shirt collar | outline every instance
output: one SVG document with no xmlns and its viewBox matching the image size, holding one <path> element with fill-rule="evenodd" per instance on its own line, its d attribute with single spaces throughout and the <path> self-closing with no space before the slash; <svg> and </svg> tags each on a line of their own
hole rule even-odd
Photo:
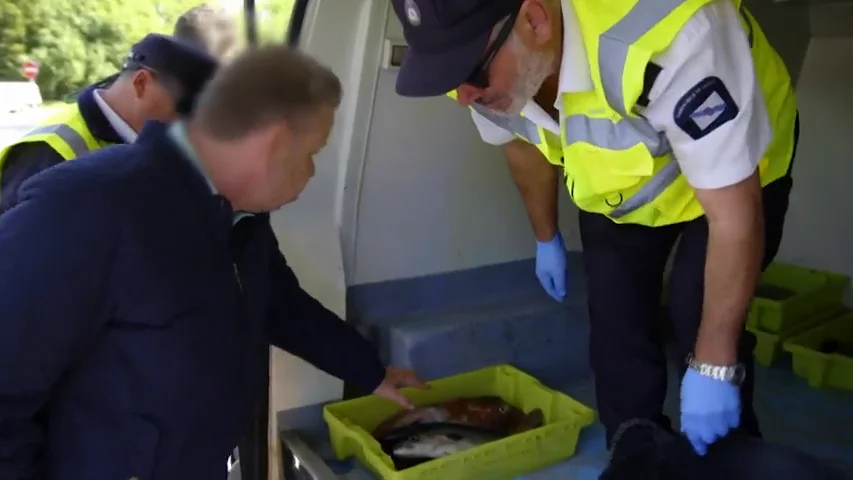
<svg viewBox="0 0 853 480">
<path fill-rule="evenodd" d="M 213 183 L 211 178 L 207 170 L 193 146 L 189 142 L 185 124 L 181 121 L 177 121 L 170 125 L 168 131 L 169 135 L 184 155 L 185 159 L 191 163 L 195 169 L 204 180 L 210 189 L 212 195 L 218 195 L 218 191 Z"/>
<path fill-rule="evenodd" d="M 585 47 L 579 23 L 572 0 L 562 0 L 563 32 L 563 49 L 558 84 L 559 91 L 556 97 L 554 107 L 559 113 L 563 110 L 562 94 L 586 92 L 594 89 Z M 538 125 L 555 134 L 560 135 L 560 125 L 543 109 L 531 98 L 521 112 L 524 116 Z"/>
<path fill-rule="evenodd" d="M 194 148 L 189 141 L 185 123 L 181 121 L 177 121 L 170 125 L 167 133 L 184 155 L 184 157 L 196 170 L 205 181 L 209 187 L 212 194 L 217 195 L 219 194 L 206 168 Z M 251 216 L 253 214 L 243 211 L 234 211 L 232 224 L 236 224 L 240 219 Z"/>
<path fill-rule="evenodd" d="M 572 0 L 562 0 L 563 32 L 563 51 L 558 83 L 560 94 L 587 92 L 594 89 L 587 55 L 587 51 L 584 43 L 579 21 Z M 562 102 L 559 94 L 554 106 L 558 110 L 562 110 Z"/>
<path fill-rule="evenodd" d="M 127 124 L 107 103 L 102 97 L 99 90 L 93 90 L 93 97 L 98 106 L 111 126 L 122 139 L 126 143 L 133 143 L 136 139 L 138 135 L 136 131 Z"/>
</svg>

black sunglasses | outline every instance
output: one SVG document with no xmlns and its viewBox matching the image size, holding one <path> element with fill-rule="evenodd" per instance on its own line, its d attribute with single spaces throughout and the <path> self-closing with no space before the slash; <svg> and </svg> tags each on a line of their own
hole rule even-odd
<svg viewBox="0 0 853 480">
<path fill-rule="evenodd" d="M 515 22 L 520 12 L 516 11 L 509 16 L 499 31 L 495 39 L 488 48 L 482 60 L 479 62 L 466 82 L 468 84 L 483 89 L 489 87 L 489 69 L 496 55 L 506 42 L 514 27 Z"/>
</svg>

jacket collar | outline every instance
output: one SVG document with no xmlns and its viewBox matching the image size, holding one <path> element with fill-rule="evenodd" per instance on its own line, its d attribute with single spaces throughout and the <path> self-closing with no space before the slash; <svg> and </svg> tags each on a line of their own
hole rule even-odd
<svg viewBox="0 0 853 480">
<path fill-rule="evenodd" d="M 125 143 L 121 136 L 114 129 L 98 104 L 94 97 L 95 87 L 91 86 L 82 91 L 76 100 L 83 119 L 92 135 L 103 142 L 119 144 Z"/>
<path fill-rule="evenodd" d="M 232 212 L 230 203 L 222 197 L 211 192 L 210 186 L 203 176 L 188 158 L 182 148 L 170 137 L 168 124 L 155 121 L 146 121 L 137 139 L 134 144 L 145 150 L 146 160 L 158 164 L 162 168 L 177 176 L 189 191 L 189 195 L 195 199 L 207 218 L 216 235 L 227 239 L 232 225 Z"/>
</svg>

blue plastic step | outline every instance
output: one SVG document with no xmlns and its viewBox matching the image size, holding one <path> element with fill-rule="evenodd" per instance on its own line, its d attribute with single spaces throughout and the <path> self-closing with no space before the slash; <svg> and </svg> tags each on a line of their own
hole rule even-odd
<svg viewBox="0 0 853 480">
<path fill-rule="evenodd" d="M 588 351 L 588 323 L 586 309 L 582 302 L 568 301 L 561 304 L 544 295 L 534 296 L 446 314 L 425 316 L 389 327 L 387 334 L 388 361 L 393 365 L 415 369 L 423 379 L 432 380 L 497 364 L 512 364 L 549 385 L 563 385 L 589 374 Z"/>
<path fill-rule="evenodd" d="M 530 259 L 439 275 L 357 286 L 348 290 L 348 315 L 379 347 L 386 362 L 397 366 L 413 368 L 425 379 L 434 379 L 500 363 L 512 364 L 550 385 L 563 385 L 588 374 L 587 345 L 588 325 L 580 253 L 568 252 L 568 297 L 560 304 L 545 294 L 535 275 L 534 261 Z"/>
<path fill-rule="evenodd" d="M 539 296 L 544 302 L 547 298 L 535 275 L 535 264 L 533 259 L 525 259 L 506 263 L 414 278 L 388 281 L 353 286 L 347 289 L 347 317 L 359 325 L 381 326 L 398 324 L 416 316 L 445 314 L 512 300 Z M 581 258 L 579 252 L 567 252 L 569 298 L 579 299 L 585 296 Z"/>
</svg>

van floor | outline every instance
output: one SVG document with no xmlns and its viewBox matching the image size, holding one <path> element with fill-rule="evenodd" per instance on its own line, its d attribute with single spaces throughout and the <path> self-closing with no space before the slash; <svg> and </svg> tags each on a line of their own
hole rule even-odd
<svg viewBox="0 0 853 480">
<path fill-rule="evenodd" d="M 770 368 L 758 367 L 756 374 L 757 386 L 755 403 L 764 436 L 767 440 L 793 446 L 853 473 L 853 394 L 813 389 L 802 379 L 793 375 L 790 365 L 784 364 Z M 607 462 L 608 454 L 604 445 L 604 431 L 600 424 L 594 424 L 582 432 L 576 453 L 572 458 L 544 470 L 517 477 L 518 480 L 596 480 Z M 307 434 L 306 441 L 325 458 L 332 459 L 319 410 L 315 406 L 280 413 L 280 425 L 289 426 Z M 595 405 L 592 381 L 585 381 L 559 388 L 574 398 L 590 406 Z M 347 480 L 373 480 L 375 477 L 355 463 L 353 469 L 340 477 Z M 677 412 L 677 379 L 671 377 L 669 394 L 666 409 L 670 414 Z"/>
</svg>

